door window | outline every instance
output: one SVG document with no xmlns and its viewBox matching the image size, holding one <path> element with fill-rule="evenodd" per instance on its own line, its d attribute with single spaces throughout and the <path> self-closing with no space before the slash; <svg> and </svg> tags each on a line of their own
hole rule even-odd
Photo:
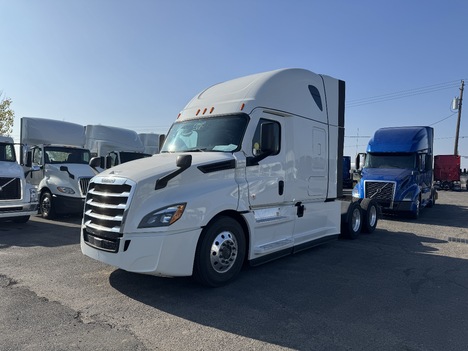
<svg viewBox="0 0 468 351">
<path fill-rule="evenodd" d="M 261 143 L 262 137 L 261 132 L 263 124 L 272 124 L 274 131 L 273 135 L 274 139 L 273 143 L 274 147 L 273 148 L 273 153 L 270 155 L 277 155 L 280 151 L 281 129 L 279 123 L 275 121 L 261 118 L 258 124 L 252 141 L 253 151 L 253 156 L 258 156 L 262 154 L 262 147 Z"/>
</svg>

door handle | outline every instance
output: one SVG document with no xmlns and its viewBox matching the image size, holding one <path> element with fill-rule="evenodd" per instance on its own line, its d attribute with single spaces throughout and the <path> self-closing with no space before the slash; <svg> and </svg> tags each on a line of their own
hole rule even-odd
<svg viewBox="0 0 468 351">
<path fill-rule="evenodd" d="M 278 184 L 278 192 L 280 196 L 282 196 L 284 192 L 284 181 L 282 180 L 280 180 Z"/>
</svg>

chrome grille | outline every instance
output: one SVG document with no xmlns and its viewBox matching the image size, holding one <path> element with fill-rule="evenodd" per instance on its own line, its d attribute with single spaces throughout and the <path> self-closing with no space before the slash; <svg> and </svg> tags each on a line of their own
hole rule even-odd
<svg viewBox="0 0 468 351">
<path fill-rule="evenodd" d="M 14 178 L 0 177 L 0 200 L 14 200 L 21 199 L 21 183 L 19 178 Z"/>
<path fill-rule="evenodd" d="M 82 194 L 85 195 L 87 194 L 88 187 L 91 179 L 91 177 L 87 177 L 87 178 L 84 177 L 79 179 L 80 189 Z"/>
<path fill-rule="evenodd" d="M 386 207 L 390 207 L 393 205 L 395 189 L 395 182 L 373 181 L 364 181 L 365 189 L 365 197 L 373 199 L 377 201 L 381 205 Z"/>
<path fill-rule="evenodd" d="M 106 178 L 96 177 L 90 182 L 85 202 L 83 239 L 89 245 L 105 251 L 117 252 L 119 246 L 125 214 L 129 204 L 134 184 L 128 180 L 112 178 L 112 183 Z"/>
</svg>

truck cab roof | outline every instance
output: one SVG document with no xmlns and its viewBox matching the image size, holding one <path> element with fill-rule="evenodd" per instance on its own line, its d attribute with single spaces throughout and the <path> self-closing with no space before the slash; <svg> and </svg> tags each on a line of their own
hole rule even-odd
<svg viewBox="0 0 468 351">
<path fill-rule="evenodd" d="M 368 143 L 367 152 L 370 153 L 404 153 L 426 151 L 432 152 L 433 128 L 424 126 L 406 126 L 404 127 L 389 127 L 378 129 Z"/>
</svg>

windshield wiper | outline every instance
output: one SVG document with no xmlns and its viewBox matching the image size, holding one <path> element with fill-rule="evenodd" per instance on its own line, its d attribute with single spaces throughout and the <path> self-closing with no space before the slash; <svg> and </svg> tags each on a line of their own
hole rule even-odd
<svg viewBox="0 0 468 351">
<path fill-rule="evenodd" d="M 185 149 L 187 150 L 182 150 L 182 152 L 204 152 L 208 149 L 206 148 L 198 148 L 194 147 L 196 148 Z"/>
</svg>

